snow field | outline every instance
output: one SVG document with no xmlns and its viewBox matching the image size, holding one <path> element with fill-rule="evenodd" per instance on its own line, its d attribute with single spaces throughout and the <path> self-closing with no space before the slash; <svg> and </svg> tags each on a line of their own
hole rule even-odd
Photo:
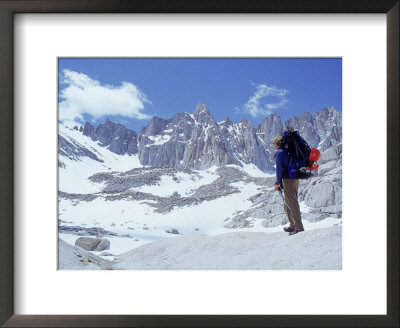
<svg viewBox="0 0 400 328">
<path fill-rule="evenodd" d="M 267 228 L 261 225 L 263 220 L 253 219 L 253 227 L 233 230 L 224 228 L 225 220 L 237 211 L 245 211 L 253 205 L 247 198 L 259 193 L 259 187 L 253 183 L 236 182 L 231 185 L 238 188 L 240 192 L 196 205 L 177 208 L 168 213 L 163 214 L 154 212 L 154 208 L 145 203 L 155 203 L 151 200 L 142 201 L 130 200 L 106 201 L 101 197 L 89 202 L 82 201 L 78 203 L 74 201 L 63 199 L 59 202 L 59 218 L 67 223 L 62 224 L 75 225 L 88 228 L 97 227 L 122 235 L 127 235 L 131 237 L 122 237 L 104 236 L 110 241 L 111 247 L 107 252 L 118 255 L 148 244 L 167 242 L 167 239 L 176 238 L 177 243 L 174 247 L 166 245 L 171 249 L 179 249 L 182 236 L 193 243 L 193 247 L 206 236 L 210 238 L 224 235 L 228 233 L 239 234 L 233 238 L 237 238 L 244 233 L 267 233 L 278 234 L 280 238 L 288 238 L 286 233 L 282 231 L 283 226 Z M 67 169 L 59 167 L 59 191 L 70 193 L 88 194 L 99 192 L 105 187 L 104 183 L 93 183 L 88 180 L 89 176 L 102 172 L 123 172 L 136 168 L 143 167 L 140 163 L 137 155 L 116 155 L 73 128 L 76 124 L 59 124 L 59 133 L 68 140 L 77 142 L 86 148 L 94 152 L 104 163 L 99 162 L 86 157 L 81 157 L 78 162 L 60 155 L 59 159 L 66 164 Z M 189 196 L 198 188 L 214 181 L 220 177 L 216 172 L 218 167 L 214 166 L 204 171 L 197 171 L 195 175 L 179 172 L 175 174 L 178 179 L 179 183 L 170 176 L 164 175 L 158 185 L 146 185 L 132 190 L 148 193 L 162 197 L 169 197 L 176 191 L 182 196 Z M 312 223 L 305 220 L 303 222 L 306 231 L 333 227 L 341 224 L 342 219 L 332 218 L 327 218 L 321 221 Z M 267 178 L 275 175 L 263 172 L 253 165 L 247 165 L 242 163 L 243 167 L 231 165 L 254 177 Z M 74 245 L 78 235 L 60 233 L 58 237 L 69 244 Z M 302 202 L 300 208 L 302 213 L 309 213 L 311 209 Z M 165 231 L 172 228 L 177 229 L 180 234 L 172 234 Z M 196 254 L 196 250 L 187 245 L 185 247 Z M 195 263 L 189 263 L 187 267 L 194 267 Z M 102 257 L 111 261 L 114 257 Z M 90 252 L 97 255 L 103 252 Z M 230 245 L 234 251 L 235 245 Z M 278 237 L 271 237 L 271 241 Z M 236 256 L 227 251 L 231 256 Z M 269 266 L 274 266 L 272 261 Z M 241 264 L 236 262 L 236 267 Z M 232 239 L 230 243 L 237 241 Z"/>
<path fill-rule="evenodd" d="M 243 210 L 249 208 L 252 204 L 247 199 L 257 191 L 257 186 L 251 183 L 244 189 L 244 182 L 234 184 L 243 188 L 242 192 L 202 203 L 196 206 L 189 206 L 175 209 L 169 213 L 163 214 L 154 212 L 152 208 L 141 201 L 120 200 L 116 201 L 107 201 L 98 198 L 90 202 L 81 201 L 78 206 L 72 201 L 63 199 L 59 204 L 60 216 L 61 220 L 68 222 L 68 225 L 76 225 L 86 227 L 97 227 L 123 235 L 128 234 L 142 242 L 147 242 L 176 236 L 165 231 L 174 228 L 184 235 L 191 234 L 201 234 L 214 235 L 230 231 L 223 227 L 225 219 L 231 215 L 236 210 Z M 141 243 L 134 243 L 135 247 Z"/>
<path fill-rule="evenodd" d="M 276 233 L 232 232 L 212 237 L 208 236 L 184 236 L 171 240 L 165 240 L 137 248 L 121 255 L 119 262 L 113 266 L 117 269 L 180 270 L 321 270 L 342 270 L 342 232 L 341 227 L 330 227 L 312 232 L 306 231 L 289 237 L 284 233 Z"/>
<path fill-rule="evenodd" d="M 121 200 L 117 201 L 105 201 L 101 199 L 96 199 L 90 202 L 81 201 L 78 205 L 74 206 L 72 201 L 64 200 L 59 203 L 61 212 L 60 219 L 71 222 L 67 225 L 77 225 L 87 227 L 99 227 L 123 235 L 129 234 L 132 238 L 120 237 L 107 237 L 111 243 L 111 253 L 117 255 L 139 246 L 167 238 L 181 236 L 165 232 L 172 228 L 177 229 L 182 235 L 193 235 L 197 234 L 214 236 L 233 231 L 224 227 L 225 220 L 238 210 L 247 210 L 252 204 L 248 198 L 258 192 L 255 184 L 246 185 L 242 182 L 232 184 L 239 188 L 241 192 L 202 203 L 196 206 L 189 206 L 175 209 L 169 213 L 163 214 L 154 212 L 150 206 L 140 201 Z M 325 228 L 340 224 L 342 219 L 332 218 L 328 218 L 314 223 L 303 220 L 305 230 L 311 230 Z M 262 220 L 254 219 L 253 227 L 234 230 L 234 232 L 242 231 L 251 232 L 282 232 L 283 226 L 265 228 L 262 224 Z M 74 239 L 72 234 L 65 238 L 62 233 L 61 238 L 68 242 L 73 244 L 78 236 Z M 303 203 L 302 209 L 306 209 L 303 213 L 308 212 Z M 68 217 L 64 218 L 64 212 Z"/>
<path fill-rule="evenodd" d="M 179 180 L 179 182 L 173 180 L 173 177 L 166 175 L 162 176 L 159 185 L 146 185 L 139 188 L 132 188 L 131 190 L 143 192 L 163 197 L 170 196 L 176 191 L 182 196 L 189 196 L 198 188 L 204 185 L 211 183 L 218 178 L 218 175 L 207 172 L 196 171 L 200 175 L 191 175 L 183 172 L 179 172 L 175 175 Z"/>
</svg>

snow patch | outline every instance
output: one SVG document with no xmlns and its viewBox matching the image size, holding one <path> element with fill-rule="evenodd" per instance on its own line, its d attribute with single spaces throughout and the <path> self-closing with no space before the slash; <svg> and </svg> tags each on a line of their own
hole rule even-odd
<svg viewBox="0 0 400 328">
<path fill-rule="evenodd" d="M 147 147 L 157 145 L 161 145 L 167 142 L 171 139 L 171 136 L 169 135 L 159 135 L 155 136 L 148 136 L 149 139 L 153 141 L 153 143 L 149 145 L 147 145 Z"/>
<path fill-rule="evenodd" d="M 257 167 L 256 165 L 252 164 L 246 164 L 242 162 L 243 167 L 239 167 L 241 170 L 253 177 L 258 177 L 263 178 L 274 177 L 275 175 L 274 173 L 270 173 L 264 172 Z"/>
</svg>

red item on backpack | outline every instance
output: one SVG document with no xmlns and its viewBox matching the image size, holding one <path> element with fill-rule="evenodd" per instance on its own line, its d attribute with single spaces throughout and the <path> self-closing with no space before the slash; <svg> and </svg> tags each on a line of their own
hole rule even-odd
<svg viewBox="0 0 400 328">
<path fill-rule="evenodd" d="M 320 151 L 316 148 L 312 148 L 310 152 L 309 159 L 309 161 L 313 162 L 317 162 L 320 158 L 321 156 Z"/>
</svg>

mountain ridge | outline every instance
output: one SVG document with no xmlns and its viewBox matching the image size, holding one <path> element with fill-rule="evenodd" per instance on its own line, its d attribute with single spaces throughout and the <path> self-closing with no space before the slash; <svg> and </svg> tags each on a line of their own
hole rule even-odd
<svg viewBox="0 0 400 328">
<path fill-rule="evenodd" d="M 341 112 L 332 107 L 324 108 L 319 112 L 313 113 L 305 112 L 282 123 L 280 116 L 276 113 L 267 116 L 257 127 L 253 127 L 251 122 L 243 118 L 240 122 L 234 123 L 228 117 L 223 121 L 217 122 L 206 105 L 200 102 L 193 113 L 177 113 L 173 117 L 166 119 L 154 116 L 146 126 L 142 128 L 139 134 L 121 124 L 107 120 L 96 127 L 87 122 L 79 131 L 84 135 L 90 138 L 117 155 L 129 155 L 138 154 L 140 163 L 145 166 L 156 167 L 170 167 L 194 169 L 207 169 L 213 166 L 253 164 L 265 172 L 274 170 L 274 151 L 272 143 L 273 138 L 289 127 L 297 129 L 311 147 L 316 147 L 323 151 L 342 142 L 342 117 Z M 59 153 L 65 155 L 66 150 L 59 146 Z"/>
</svg>

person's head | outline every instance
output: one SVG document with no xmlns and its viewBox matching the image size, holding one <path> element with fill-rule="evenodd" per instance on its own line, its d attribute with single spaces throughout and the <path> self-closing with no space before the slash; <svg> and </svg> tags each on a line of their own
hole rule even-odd
<svg viewBox="0 0 400 328">
<path fill-rule="evenodd" d="M 280 148 L 282 144 L 283 138 L 281 135 L 276 137 L 273 140 L 274 149 L 276 150 Z"/>
</svg>

